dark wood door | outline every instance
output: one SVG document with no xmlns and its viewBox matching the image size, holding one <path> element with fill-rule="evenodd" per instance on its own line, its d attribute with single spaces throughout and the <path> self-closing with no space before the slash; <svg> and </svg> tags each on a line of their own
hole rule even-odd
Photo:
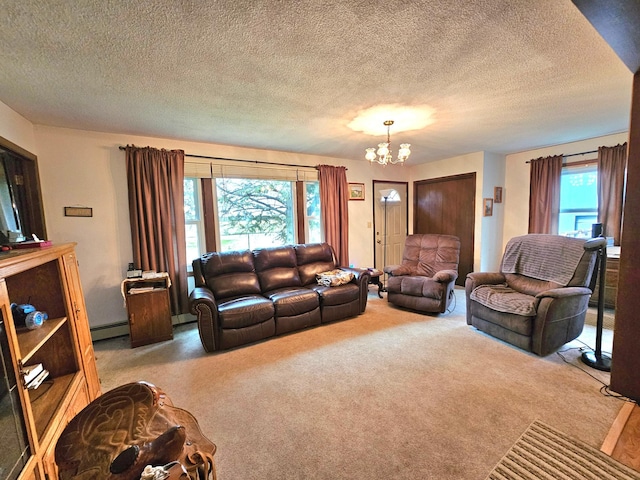
<svg viewBox="0 0 640 480">
<path fill-rule="evenodd" d="M 460 239 L 461 247 L 459 265 L 459 275 L 456 284 L 463 286 L 468 272 L 473 272 L 476 174 L 472 173 L 426 180 L 414 182 L 414 233 L 430 233 L 454 235 Z"/>
</svg>

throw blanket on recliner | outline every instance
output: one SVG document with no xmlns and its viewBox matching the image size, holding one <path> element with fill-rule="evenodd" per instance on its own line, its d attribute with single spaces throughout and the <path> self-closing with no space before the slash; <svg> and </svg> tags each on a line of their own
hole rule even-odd
<svg viewBox="0 0 640 480">
<path fill-rule="evenodd" d="M 540 280 L 551 281 L 563 286 L 567 286 L 574 274 L 584 252 L 584 239 L 542 234 L 530 234 L 511 239 L 507 244 L 503 258 L 501 272 L 519 274 Z"/>
</svg>

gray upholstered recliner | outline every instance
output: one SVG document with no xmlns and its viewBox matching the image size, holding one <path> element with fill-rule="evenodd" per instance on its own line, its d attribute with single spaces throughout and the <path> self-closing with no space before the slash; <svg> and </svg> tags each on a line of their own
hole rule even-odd
<svg viewBox="0 0 640 480">
<path fill-rule="evenodd" d="M 581 334 L 596 274 L 597 248 L 591 248 L 599 239 L 586 240 L 554 235 L 530 234 L 513 238 L 507 243 L 501 264 L 501 271 L 492 273 L 476 272 L 467 275 L 465 286 L 466 294 L 467 323 L 486 333 L 523 349 L 543 356 L 553 352 Z"/>
<path fill-rule="evenodd" d="M 402 264 L 387 266 L 383 270 L 389 274 L 386 287 L 388 302 L 403 307 L 422 312 L 443 313 L 447 310 L 452 299 L 455 281 L 458 276 L 458 267 L 460 247 L 460 242 L 458 238 L 450 235 L 430 234 L 414 234 L 407 236 L 405 241 Z"/>
</svg>

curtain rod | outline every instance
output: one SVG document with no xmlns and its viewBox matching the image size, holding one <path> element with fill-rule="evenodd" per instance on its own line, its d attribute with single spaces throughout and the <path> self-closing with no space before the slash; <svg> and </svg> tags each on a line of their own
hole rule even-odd
<svg viewBox="0 0 640 480">
<path fill-rule="evenodd" d="M 185 157 L 227 161 L 249 163 L 258 164 L 262 164 L 278 166 L 283 166 L 301 168 L 317 169 L 317 167 L 305 165 L 293 164 L 271 162 L 256 160 L 249 160 L 220 157 L 202 155 L 190 154 L 185 153 Z M 126 150 L 126 147 L 122 146 L 118 146 L 120 150 Z"/>
<path fill-rule="evenodd" d="M 573 156 L 577 156 L 595 153 L 598 153 L 598 150 L 591 150 L 593 151 L 588 151 L 571 154 L 565 155 L 563 153 L 562 157 L 565 158 L 571 157 Z M 524 163 L 528 164 L 531 163 L 531 160 L 529 160 Z"/>
</svg>

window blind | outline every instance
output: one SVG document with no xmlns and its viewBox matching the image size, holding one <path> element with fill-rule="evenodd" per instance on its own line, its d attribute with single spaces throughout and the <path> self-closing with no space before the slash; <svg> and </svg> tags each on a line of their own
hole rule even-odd
<svg viewBox="0 0 640 480">
<path fill-rule="evenodd" d="M 293 181 L 318 181 L 318 171 L 313 167 L 297 167 L 262 165 L 243 165 L 207 162 L 193 162 L 189 161 L 184 164 L 184 177 L 207 178 L 235 178 L 258 179 L 280 180 Z"/>
</svg>

